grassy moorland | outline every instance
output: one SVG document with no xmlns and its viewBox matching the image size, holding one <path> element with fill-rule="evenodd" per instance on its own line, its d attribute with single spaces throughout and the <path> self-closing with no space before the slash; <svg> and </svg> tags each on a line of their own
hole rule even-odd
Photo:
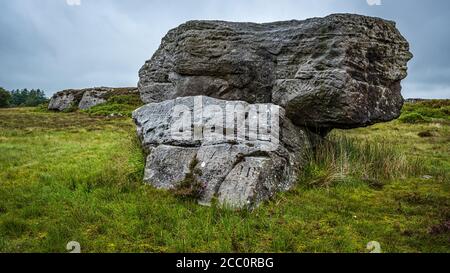
<svg viewBox="0 0 450 273">
<path fill-rule="evenodd" d="M 367 252 L 366 246 L 369 241 L 379 241 L 383 252 L 450 252 L 450 122 L 449 101 L 404 106 L 404 114 L 400 120 L 367 128 L 345 131 L 335 131 L 317 149 L 294 190 L 281 194 L 252 212 L 224 210 L 216 206 L 202 207 L 191 201 L 178 199 L 172 194 L 142 184 L 142 176 L 144 159 L 134 135 L 134 128 L 130 118 L 115 118 L 97 117 L 91 113 L 49 113 L 30 108 L 0 110 L 0 252 L 65 252 L 68 241 L 79 241 L 83 252 Z M 102 113 L 109 110 L 104 107 L 99 109 Z"/>
</svg>

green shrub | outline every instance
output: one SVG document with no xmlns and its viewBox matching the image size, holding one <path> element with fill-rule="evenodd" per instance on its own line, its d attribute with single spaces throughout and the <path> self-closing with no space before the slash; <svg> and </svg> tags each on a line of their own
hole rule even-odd
<svg viewBox="0 0 450 273">
<path fill-rule="evenodd" d="M 116 116 L 131 117 L 132 112 L 136 109 L 136 107 L 131 105 L 123 104 L 111 103 L 107 102 L 107 103 L 100 104 L 93 107 L 89 109 L 82 111 L 91 115 L 96 116 Z"/>
<path fill-rule="evenodd" d="M 448 115 L 450 107 L 434 108 L 420 107 L 415 110 L 415 112 L 425 117 L 439 119 L 444 119 L 448 118 L 449 114 Z"/>
<path fill-rule="evenodd" d="M 89 109 L 82 111 L 94 116 L 114 116 L 131 117 L 133 111 L 143 104 L 142 103 L 138 95 L 117 95 L 109 98 L 107 102 L 102 104 L 97 105 Z"/>
<path fill-rule="evenodd" d="M 47 112 L 49 111 L 48 108 L 49 103 L 47 102 L 45 103 L 43 103 L 37 106 L 35 109 L 36 112 Z"/>
<path fill-rule="evenodd" d="M 399 119 L 400 122 L 412 124 L 423 123 L 427 121 L 425 117 L 418 113 L 415 112 L 411 113 L 403 114 Z"/>
<path fill-rule="evenodd" d="M 406 123 L 415 123 L 426 122 L 435 120 L 446 121 L 450 121 L 450 100 L 428 100 L 415 103 L 409 103 L 405 104 L 402 110 L 402 115 L 400 119 Z"/>
<path fill-rule="evenodd" d="M 129 105 L 139 106 L 143 103 L 138 95 L 115 95 L 117 96 L 113 96 L 110 98 L 108 100 L 109 103 L 124 104 Z"/>
</svg>

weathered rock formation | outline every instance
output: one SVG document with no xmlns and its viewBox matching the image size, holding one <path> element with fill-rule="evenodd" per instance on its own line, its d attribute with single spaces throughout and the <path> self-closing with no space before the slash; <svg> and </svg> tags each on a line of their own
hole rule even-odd
<svg viewBox="0 0 450 273">
<path fill-rule="evenodd" d="M 174 188 L 189 174 L 206 186 L 202 201 L 208 203 L 214 195 L 222 202 L 239 207 L 246 205 L 253 206 L 272 196 L 275 192 L 291 188 L 304 162 L 303 157 L 318 137 L 315 133 L 324 136 L 334 128 L 349 129 L 391 120 L 398 117 L 403 104 L 400 81 L 407 76 L 407 62 L 412 58 L 408 43 L 397 30 L 394 22 L 372 17 L 346 14 L 337 14 L 322 18 L 261 24 L 214 21 L 190 21 L 170 31 L 163 39 L 160 47 L 149 61 L 140 69 L 139 89 L 142 100 L 149 104 L 135 111 L 134 116 L 143 145 L 148 153 L 145 181 L 159 188 Z M 280 112 L 279 143 L 272 151 L 267 141 L 242 138 L 232 141 L 187 140 L 173 139 L 174 131 L 170 129 L 184 124 L 190 118 L 172 114 L 177 105 L 184 105 L 192 113 L 196 113 L 194 102 L 199 95 L 203 104 L 211 107 L 204 114 L 208 116 L 215 113 L 227 105 L 244 104 L 244 110 L 239 110 L 248 118 L 245 124 L 251 124 L 252 108 L 265 106 Z M 203 129 L 210 132 L 209 121 L 207 117 L 192 124 L 192 131 Z M 231 125 L 213 128 L 227 132 Z M 267 135 L 262 134 L 262 139 L 267 139 Z"/>
<path fill-rule="evenodd" d="M 83 97 L 85 90 L 76 90 L 72 89 L 74 90 L 67 90 L 61 91 L 53 95 L 49 103 L 48 109 L 51 110 L 60 111 L 64 111 L 70 108 L 78 106 L 79 103 Z"/>
<path fill-rule="evenodd" d="M 64 111 L 71 108 L 77 108 L 83 110 L 88 109 L 96 105 L 104 103 L 111 97 L 117 95 L 122 95 L 137 94 L 139 90 L 135 87 L 119 88 L 97 87 L 99 88 L 92 88 L 76 90 L 76 89 L 65 90 L 57 93 L 51 98 L 48 108 L 50 110 L 60 111 Z"/>
<path fill-rule="evenodd" d="M 273 103 L 286 108 L 287 115 L 296 125 L 314 128 L 353 128 L 391 120 L 398 117 L 403 104 L 400 82 L 407 74 L 407 63 L 413 55 L 409 52 L 409 45 L 396 28 L 394 22 L 371 17 L 345 14 L 337 14 L 322 18 L 315 18 L 302 21 L 290 21 L 261 24 L 214 21 L 190 21 L 172 30 L 163 38 L 161 46 L 149 61 L 140 70 L 139 90 L 144 103 L 157 102 L 184 96 L 204 95 L 229 100 L 241 100 L 253 103 Z"/>
</svg>

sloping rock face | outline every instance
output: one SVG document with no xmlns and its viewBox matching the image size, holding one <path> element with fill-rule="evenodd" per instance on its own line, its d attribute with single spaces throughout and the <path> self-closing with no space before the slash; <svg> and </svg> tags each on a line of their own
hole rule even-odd
<svg viewBox="0 0 450 273">
<path fill-rule="evenodd" d="M 103 87 L 96 88 L 92 88 L 76 90 L 76 89 L 65 90 L 57 93 L 51 98 L 48 108 L 50 110 L 60 111 L 64 111 L 70 108 L 75 107 L 79 109 L 84 110 L 88 109 L 99 104 L 105 103 L 110 97 L 116 95 L 120 95 L 137 94 L 139 90 L 135 87 L 115 88 Z"/>
<path fill-rule="evenodd" d="M 49 103 L 48 109 L 51 110 L 59 111 L 63 111 L 70 108 L 75 106 L 79 103 L 83 96 L 84 92 L 84 90 L 65 90 L 54 94 Z"/>
<path fill-rule="evenodd" d="M 262 201 L 272 197 L 276 192 L 288 190 L 295 184 L 298 172 L 304 164 L 306 155 L 311 148 L 310 136 L 307 131 L 294 125 L 287 119 L 283 108 L 272 104 L 251 104 L 241 101 L 226 101 L 203 96 L 179 98 L 158 103 L 150 103 L 136 110 L 132 115 L 137 127 L 137 132 L 148 155 L 144 180 L 157 188 L 175 189 L 189 174 L 204 186 L 200 203 L 208 205 L 215 196 L 223 204 L 233 207 L 255 207 Z"/>
<path fill-rule="evenodd" d="M 84 110 L 88 109 L 99 104 L 105 103 L 107 100 L 108 93 L 111 91 L 105 90 L 97 90 L 93 89 L 95 90 L 87 90 L 84 94 L 78 106 L 79 109 Z"/>
<path fill-rule="evenodd" d="M 180 97 L 202 95 L 229 100 L 240 100 L 252 103 L 271 103 L 285 107 L 287 116 L 296 125 L 319 129 L 324 133 L 333 128 L 354 128 L 391 120 L 398 117 L 403 104 L 400 81 L 407 76 L 407 62 L 412 58 L 408 43 L 395 27 L 395 23 L 377 18 L 346 14 L 337 14 L 322 18 L 315 18 L 302 21 L 290 21 L 261 24 L 214 21 L 190 21 L 170 31 L 163 39 L 160 47 L 151 59 L 140 70 L 139 92 L 144 103 L 160 102 Z"/>
</svg>

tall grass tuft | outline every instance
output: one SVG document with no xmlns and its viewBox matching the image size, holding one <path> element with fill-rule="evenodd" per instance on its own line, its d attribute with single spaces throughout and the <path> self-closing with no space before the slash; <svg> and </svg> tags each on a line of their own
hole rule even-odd
<svg viewBox="0 0 450 273">
<path fill-rule="evenodd" d="M 300 178 L 303 183 L 315 187 L 323 187 L 327 188 L 335 185 L 341 183 L 356 181 L 363 181 L 373 187 L 382 187 L 383 183 L 390 180 L 417 175 L 423 172 L 423 167 L 417 159 L 407 157 L 405 153 L 393 144 L 383 139 L 366 139 L 362 140 L 346 136 L 339 133 L 333 133 L 325 140 L 318 144 L 315 151 L 310 154 L 309 162 Z"/>
</svg>

